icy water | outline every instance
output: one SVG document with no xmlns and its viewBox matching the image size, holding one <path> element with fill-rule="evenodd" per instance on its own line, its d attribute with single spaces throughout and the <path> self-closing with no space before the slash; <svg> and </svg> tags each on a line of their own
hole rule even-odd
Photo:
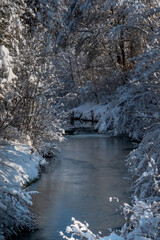
<svg viewBox="0 0 160 240">
<path fill-rule="evenodd" d="M 116 137 L 111 137 L 109 138 L 104 135 L 79 135 L 75 136 L 69 136 L 67 141 L 61 144 L 61 154 L 54 161 L 50 161 L 48 172 L 42 174 L 41 179 L 30 187 L 29 190 L 34 190 L 39 191 L 40 194 L 33 197 L 34 204 L 33 209 L 37 219 L 39 230 L 19 238 L 22 240 L 58 240 L 62 239 L 59 235 L 59 231 L 65 231 L 66 226 L 71 223 L 71 218 L 73 217 L 81 221 L 86 221 L 90 224 L 90 228 L 94 233 L 98 233 L 100 231 L 104 234 L 106 234 L 108 228 L 118 229 L 123 225 L 124 220 L 120 213 L 115 209 L 119 207 L 119 203 L 109 203 L 109 197 L 118 197 L 121 202 L 128 202 L 128 189 L 130 185 L 130 181 L 127 178 L 127 170 L 125 167 L 125 159 L 127 155 L 132 149 L 132 144 L 128 139 Z"/>
</svg>

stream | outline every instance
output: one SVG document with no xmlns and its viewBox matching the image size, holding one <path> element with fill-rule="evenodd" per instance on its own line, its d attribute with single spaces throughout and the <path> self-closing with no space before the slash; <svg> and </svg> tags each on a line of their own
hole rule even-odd
<svg viewBox="0 0 160 240">
<path fill-rule="evenodd" d="M 61 143 L 61 153 L 54 160 L 50 160 L 49 166 L 47 172 L 42 174 L 41 179 L 29 187 L 28 190 L 38 191 L 39 194 L 33 196 L 33 211 L 35 215 L 39 230 L 26 234 L 19 239 L 24 240 L 58 240 L 62 239 L 59 235 L 59 231 L 65 232 L 66 226 L 70 225 L 72 217 L 80 221 L 85 221 L 89 223 L 91 230 L 95 233 L 101 231 L 103 235 L 108 234 L 108 228 L 112 228 L 113 230 L 120 229 L 124 223 L 124 219 L 120 212 L 115 210 L 120 206 L 120 203 L 109 201 L 109 197 L 115 197 L 119 198 L 121 202 L 129 202 L 129 195 L 128 191 L 130 184 L 126 167 L 125 166 L 125 159 L 129 152 L 133 149 L 133 145 L 127 138 L 121 137 L 108 137 L 104 135 L 93 134 L 91 135 L 77 135 L 67 137 L 67 141 Z"/>
</svg>

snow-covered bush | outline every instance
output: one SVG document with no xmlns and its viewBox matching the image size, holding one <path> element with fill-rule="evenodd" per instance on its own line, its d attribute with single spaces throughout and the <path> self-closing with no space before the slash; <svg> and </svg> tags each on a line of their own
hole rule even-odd
<svg viewBox="0 0 160 240">
<path fill-rule="evenodd" d="M 31 198 L 31 193 L 33 192 L 27 192 L 18 188 L 5 185 L 7 186 L 1 186 L 0 199 L 0 227 L 2 236 L 5 236 L 5 238 L 8 238 L 13 235 L 17 235 L 18 233 L 24 229 L 27 230 L 31 229 L 34 227 L 34 223 L 33 216 L 30 211 L 28 207 L 28 205 L 32 205 Z"/>
<path fill-rule="evenodd" d="M 124 211 L 126 218 L 127 222 L 122 230 L 127 240 L 136 239 L 143 237 L 142 239 L 148 239 L 157 240 L 160 235 L 160 213 L 159 215 L 160 207 L 160 191 L 159 193 L 160 185 L 160 151 L 159 153 L 160 136 L 159 125 L 155 124 L 146 135 L 143 139 L 138 148 L 131 152 L 127 160 L 127 164 L 131 175 L 133 180 L 132 185 L 132 193 L 134 197 L 133 204 L 130 206 L 126 204 L 124 206 Z"/>
<path fill-rule="evenodd" d="M 119 236 L 113 232 L 108 236 L 104 237 L 101 238 L 99 235 L 95 235 L 89 228 L 89 224 L 85 222 L 83 223 L 72 218 L 72 222 L 74 222 L 69 226 L 67 226 L 66 231 L 67 235 L 66 235 L 62 232 L 60 232 L 60 234 L 63 239 L 72 240 L 84 239 L 93 240 L 124 240 L 124 238 L 120 236 Z M 71 236 L 66 236 L 69 235 Z"/>
<path fill-rule="evenodd" d="M 19 93 L 19 89 L 17 86 L 18 79 L 17 72 L 15 68 L 16 66 L 18 69 L 18 61 L 17 61 L 19 53 L 19 48 L 18 50 L 19 43 L 22 37 L 22 33 L 23 29 L 21 22 L 21 17 L 24 13 L 25 5 L 24 1 L 18 1 L 14 2 L 10 1 L 2 0 L 0 4 L 0 17 L 1 15 L 0 22 L 0 112 L 1 110 L 0 119 L 0 125 L 1 133 L 8 126 L 12 124 L 15 109 L 18 107 L 18 104 L 21 100 L 21 96 Z"/>
<path fill-rule="evenodd" d="M 124 204 L 124 213 L 126 217 L 127 222 L 122 229 L 122 233 L 126 240 L 137 240 L 141 239 L 145 240 L 157 240 L 160 235 L 159 224 L 160 226 L 160 213 L 159 215 L 160 204 L 159 202 L 153 201 L 152 203 L 146 201 L 138 200 L 136 197 L 134 204 L 131 206 L 127 204 Z"/>
<path fill-rule="evenodd" d="M 12 64 L 13 60 L 9 53 L 9 50 L 3 45 L 1 45 L 0 48 L 0 108 L 1 112 L 0 119 L 0 128 L 1 130 L 7 126 L 12 119 L 13 118 L 12 114 L 12 110 L 13 110 L 15 106 L 14 101 L 16 101 L 18 96 L 16 95 L 18 95 L 14 89 L 14 84 L 15 84 L 13 80 L 16 79 L 17 79 L 17 77 L 13 72 L 13 66 Z"/>
<path fill-rule="evenodd" d="M 83 238 L 91 240 L 94 240 L 99 239 L 99 236 L 97 236 L 90 231 L 88 227 L 89 227 L 88 223 L 84 222 L 86 223 L 80 223 L 82 222 L 75 220 L 73 217 L 72 220 L 73 224 L 72 224 L 66 228 L 66 232 L 67 234 L 71 234 L 71 237 L 67 237 L 63 232 L 60 232 L 60 234 L 63 238 L 64 239 L 71 240 L 78 239 L 75 237 L 80 237 L 81 239 Z"/>
<path fill-rule="evenodd" d="M 144 200 L 148 198 L 160 197 L 159 189 L 160 185 L 158 184 L 160 184 L 159 179 L 160 181 L 160 172 L 159 168 L 160 164 L 160 154 L 159 150 L 160 146 L 160 138 L 159 125 L 157 124 L 153 127 L 157 129 L 155 129 L 151 128 L 150 130 L 143 139 L 138 148 L 132 152 L 127 160 L 127 164 L 129 168 L 129 171 L 133 177 L 133 183 L 132 190 L 134 191 L 134 195 L 138 197 L 142 200 Z"/>
</svg>

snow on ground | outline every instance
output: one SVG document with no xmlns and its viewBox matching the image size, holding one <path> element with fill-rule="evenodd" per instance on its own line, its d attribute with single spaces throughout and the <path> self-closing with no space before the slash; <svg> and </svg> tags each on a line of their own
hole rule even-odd
<svg viewBox="0 0 160 240">
<path fill-rule="evenodd" d="M 0 239 L 3 239 L 4 235 L 8 237 L 9 236 L 17 233 L 15 232 L 24 228 L 30 228 L 32 224 L 31 215 L 28 208 L 28 204 L 32 204 L 31 199 L 31 193 L 24 191 L 23 187 L 34 180 L 38 178 L 39 174 L 40 166 L 45 165 L 46 161 L 35 151 L 35 153 L 30 146 L 18 143 L 4 141 L 0 143 L 0 189 L 1 187 L 0 195 Z"/>
<path fill-rule="evenodd" d="M 39 170 L 39 165 L 45 163 L 45 160 L 36 152 L 35 152 L 31 154 L 32 149 L 30 146 L 12 142 L 4 142 L 0 147 L 0 185 L 4 185 L 2 184 L 5 183 L 16 186 L 23 186 L 37 178 L 38 178 Z"/>
<path fill-rule="evenodd" d="M 96 104 L 92 102 L 90 102 L 83 104 L 78 107 L 73 109 L 74 113 L 74 117 L 78 119 L 80 118 L 84 120 L 92 120 L 93 117 L 95 121 L 98 121 L 103 114 L 105 114 L 106 110 L 107 110 L 107 106 L 105 105 Z"/>
<path fill-rule="evenodd" d="M 90 102 L 79 106 L 79 107 L 72 109 L 72 113 L 75 119 L 80 119 L 86 121 L 92 121 L 92 120 L 97 122 L 96 126 L 95 124 L 95 129 L 97 129 L 99 133 L 109 133 L 110 130 L 114 131 L 114 135 L 118 135 L 116 133 L 116 125 L 117 117 L 119 112 L 119 108 L 117 107 L 112 109 L 112 106 L 109 104 L 104 105 L 91 103 Z M 113 126 L 115 127 L 111 127 L 111 124 L 115 125 Z M 113 122 L 114 120 L 114 124 Z"/>
</svg>

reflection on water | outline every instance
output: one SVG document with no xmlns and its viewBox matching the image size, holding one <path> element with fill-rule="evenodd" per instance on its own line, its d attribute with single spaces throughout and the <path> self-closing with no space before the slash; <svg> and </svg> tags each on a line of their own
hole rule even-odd
<svg viewBox="0 0 160 240">
<path fill-rule="evenodd" d="M 107 228 L 118 228 L 122 226 L 124 221 L 123 218 L 116 209 L 118 207 L 117 203 L 109 203 L 109 196 L 117 197 L 123 202 L 128 200 L 128 194 L 127 192 L 130 182 L 123 178 L 127 176 L 127 171 L 124 167 L 125 163 L 124 160 L 127 154 L 131 151 L 132 145 L 127 139 L 114 137 L 107 138 L 105 135 L 79 135 L 68 137 L 68 141 L 61 144 L 62 153 L 60 155 L 55 161 L 51 161 L 48 172 L 42 175 L 41 180 L 31 186 L 29 190 L 37 190 L 40 194 L 33 197 L 34 206 L 33 210 L 37 218 L 39 230 L 26 236 L 19 238 L 22 240 L 60 240 L 59 231 L 64 231 L 66 226 L 70 224 L 72 216 L 78 220 L 83 221 L 87 221 L 90 225 L 91 230 L 97 234 L 99 230 L 106 235 Z"/>
</svg>

